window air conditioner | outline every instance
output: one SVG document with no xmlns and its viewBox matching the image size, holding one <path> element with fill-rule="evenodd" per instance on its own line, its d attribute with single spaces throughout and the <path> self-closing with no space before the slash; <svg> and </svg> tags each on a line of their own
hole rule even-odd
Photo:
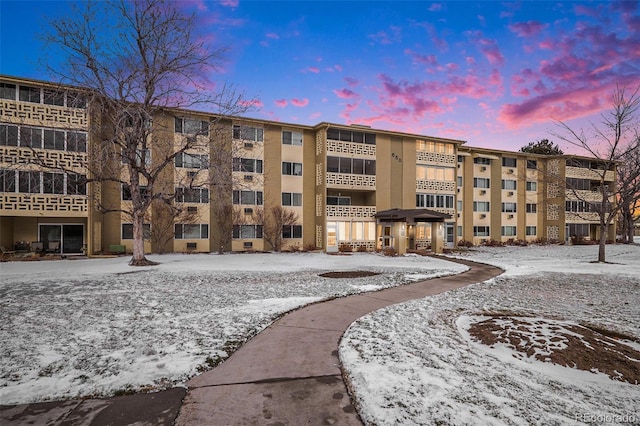
<svg viewBox="0 0 640 426">
<path fill-rule="evenodd" d="M 253 214 L 253 208 L 245 208 L 244 211 L 245 214 Z"/>
<path fill-rule="evenodd" d="M 195 242 L 187 242 L 186 244 L 186 248 L 189 250 L 193 250 L 197 248 L 197 243 Z"/>
<path fill-rule="evenodd" d="M 486 166 L 481 166 L 480 169 L 480 171 L 485 171 L 487 170 Z"/>
<path fill-rule="evenodd" d="M 509 169 L 508 172 L 508 174 L 513 174 L 514 172 L 514 170 L 513 169 Z"/>
<path fill-rule="evenodd" d="M 254 147 L 254 144 L 250 142 L 245 142 L 244 144 L 244 148 L 250 149 Z"/>
<path fill-rule="evenodd" d="M 486 194 L 486 190 L 481 190 L 480 193 L 480 195 L 485 195 Z"/>
<path fill-rule="evenodd" d="M 514 215 L 512 214 L 510 214 L 506 217 L 509 219 L 513 219 L 514 217 Z"/>
<path fill-rule="evenodd" d="M 513 196 L 514 194 L 514 192 L 510 191 L 508 192 L 508 196 Z"/>
<path fill-rule="evenodd" d="M 198 172 L 194 171 L 189 171 L 188 170 L 187 175 L 189 178 L 193 178 L 196 177 Z"/>
<path fill-rule="evenodd" d="M 197 207 L 193 206 L 189 206 L 188 208 L 187 206 L 187 213 L 197 213 Z"/>
<path fill-rule="evenodd" d="M 244 180 L 247 181 L 251 181 L 253 180 L 253 176 L 249 175 L 244 175 Z"/>
<path fill-rule="evenodd" d="M 246 241 L 243 243 L 243 247 L 246 248 L 252 248 L 253 246 L 253 242 L 250 242 Z"/>
<path fill-rule="evenodd" d="M 480 214 L 480 218 L 482 219 L 486 218 L 486 214 Z"/>
</svg>

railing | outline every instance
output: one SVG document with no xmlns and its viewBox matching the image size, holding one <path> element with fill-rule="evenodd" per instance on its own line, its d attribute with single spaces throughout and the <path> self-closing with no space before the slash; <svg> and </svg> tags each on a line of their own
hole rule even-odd
<svg viewBox="0 0 640 426">
<path fill-rule="evenodd" d="M 376 175 L 347 174 L 328 172 L 326 174 L 326 182 L 327 186 L 345 188 L 359 188 L 375 190 L 376 184 Z"/>
<path fill-rule="evenodd" d="M 326 217 L 334 219 L 337 218 L 345 218 L 350 219 L 354 218 L 365 219 L 371 219 L 376 213 L 376 206 L 358 206 L 336 205 L 326 205 Z"/>
<path fill-rule="evenodd" d="M 332 140 L 328 139 L 326 142 L 326 146 L 327 154 L 333 153 L 340 154 L 346 154 L 371 157 L 376 157 L 376 145 Z"/>
<path fill-rule="evenodd" d="M 59 125 L 63 127 L 77 129 L 86 129 L 88 125 L 87 110 L 83 109 L 73 108 L 51 105 L 27 102 L 21 102 L 3 99 L 0 103 L 0 117 L 2 117 L 10 122 L 24 124 L 33 124 L 41 126 L 54 126 Z"/>
<path fill-rule="evenodd" d="M 88 210 L 88 196 L 76 196 L 45 194 L 9 193 L 0 193 L 0 212 L 4 215 L 20 216 L 27 215 L 31 215 L 35 212 L 54 215 L 57 213 L 64 212 L 65 216 L 86 217 Z"/>
<path fill-rule="evenodd" d="M 566 178 L 577 178 L 594 180 L 599 181 L 602 174 L 603 170 L 594 170 L 586 168 L 567 166 L 565 172 Z M 606 171 L 605 176 L 605 182 L 611 182 L 615 180 L 615 175 L 614 171 Z"/>
<path fill-rule="evenodd" d="M 425 151 L 416 151 L 416 159 L 418 164 L 431 164 L 450 165 L 454 165 L 457 163 L 457 159 L 456 155 L 451 154 L 437 153 Z"/>
</svg>

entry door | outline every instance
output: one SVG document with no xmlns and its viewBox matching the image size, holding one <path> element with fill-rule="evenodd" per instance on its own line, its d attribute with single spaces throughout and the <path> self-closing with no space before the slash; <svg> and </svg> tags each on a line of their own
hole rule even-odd
<svg viewBox="0 0 640 426">
<path fill-rule="evenodd" d="M 338 251 L 337 238 L 337 224 L 334 222 L 327 222 L 327 251 L 330 252 Z"/>
<path fill-rule="evenodd" d="M 449 248 L 453 248 L 454 246 L 454 224 L 450 223 L 446 223 L 445 225 L 446 237 L 446 247 Z"/>
<path fill-rule="evenodd" d="M 83 252 L 84 238 L 84 226 L 80 224 L 41 224 L 39 230 L 39 238 L 43 243 L 45 250 L 48 246 L 48 242 L 60 242 L 60 253 L 65 254 L 79 254 Z"/>
<path fill-rule="evenodd" d="M 392 226 L 386 225 L 383 226 L 382 243 L 382 248 L 393 247 L 393 245 Z"/>
</svg>

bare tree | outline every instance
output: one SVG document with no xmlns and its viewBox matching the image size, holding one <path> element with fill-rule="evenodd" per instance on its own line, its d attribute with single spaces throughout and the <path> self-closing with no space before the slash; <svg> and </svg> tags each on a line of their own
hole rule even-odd
<svg viewBox="0 0 640 426">
<path fill-rule="evenodd" d="M 527 145 L 520 148 L 520 152 L 527 153 L 539 154 L 550 155 L 562 155 L 564 154 L 560 147 L 547 139 L 541 139 L 541 140 L 533 142 L 528 143 Z"/>
<path fill-rule="evenodd" d="M 287 226 L 295 225 L 298 221 L 298 217 L 297 213 L 279 205 L 275 205 L 268 208 L 260 209 L 257 214 L 257 220 L 263 224 L 263 235 L 264 239 L 276 252 L 280 252 L 282 249 L 283 229 Z"/>
<path fill-rule="evenodd" d="M 585 192 L 576 190 L 572 191 L 575 197 L 590 206 L 590 210 L 598 216 L 599 222 L 600 238 L 598 254 L 598 262 L 606 262 L 606 242 L 609 237 L 607 230 L 622 208 L 621 195 L 627 190 L 626 185 L 638 178 L 640 168 L 632 166 L 624 182 L 613 183 L 610 175 L 619 165 L 624 163 L 627 156 L 637 142 L 638 136 L 638 120 L 637 113 L 640 106 L 640 87 L 636 88 L 629 96 L 624 87 L 618 87 L 613 91 L 612 102 L 612 110 L 602 115 L 601 127 L 593 124 L 588 134 L 583 130 L 575 130 L 563 122 L 559 122 L 560 132 L 553 133 L 562 140 L 586 152 L 597 160 L 592 163 L 591 174 L 598 181 L 598 185 L 594 189 L 599 194 L 597 203 L 585 196 Z"/>
<path fill-rule="evenodd" d="M 618 201 L 620 208 L 620 228 L 621 242 L 626 243 L 634 243 L 634 224 L 640 214 L 640 137 L 636 136 L 635 142 L 631 144 L 622 157 L 618 166 L 618 179 L 619 197 Z"/>
<path fill-rule="evenodd" d="M 208 76 L 215 72 L 225 53 L 224 49 L 215 49 L 196 38 L 196 15 L 186 15 L 178 9 L 179 3 L 166 0 L 142 0 L 134 1 L 115 0 L 102 2 L 85 2 L 82 10 L 73 10 L 68 17 L 50 21 L 51 33 L 45 36 L 46 40 L 67 52 L 63 68 L 49 68 L 63 83 L 85 88 L 89 98 L 92 139 L 87 181 L 101 183 L 117 191 L 122 187 L 131 203 L 109 206 L 100 199 L 94 200 L 102 212 L 118 212 L 131 219 L 133 226 L 133 255 L 130 265 L 152 264 L 145 258 L 143 239 L 144 220 L 155 201 L 170 204 L 175 197 L 175 185 L 192 188 L 196 185 L 208 185 L 209 179 L 197 179 L 211 169 L 230 166 L 226 164 L 211 164 L 208 157 L 211 144 L 220 126 L 221 117 L 245 112 L 241 98 L 224 85 L 211 92 Z M 172 172 L 175 163 L 187 161 L 192 172 L 185 176 Z M 205 110 L 214 114 L 184 118 L 184 108 Z"/>
</svg>

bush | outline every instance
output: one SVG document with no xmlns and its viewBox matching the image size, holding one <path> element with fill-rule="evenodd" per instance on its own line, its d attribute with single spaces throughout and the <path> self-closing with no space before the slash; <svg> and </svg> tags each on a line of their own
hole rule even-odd
<svg viewBox="0 0 640 426">
<path fill-rule="evenodd" d="M 489 239 L 484 241 L 484 245 L 488 247 L 504 247 L 504 243 L 500 241 L 491 239 Z"/>
<path fill-rule="evenodd" d="M 459 246 L 457 247 L 465 247 L 469 248 L 474 246 L 473 242 L 464 240 L 460 240 L 457 245 Z"/>
<path fill-rule="evenodd" d="M 318 250 L 318 247 L 313 243 L 308 243 L 304 245 L 302 249 L 303 252 L 310 252 Z"/>
<path fill-rule="evenodd" d="M 353 247 L 350 244 L 344 243 L 339 246 L 339 252 L 351 252 L 353 251 Z"/>
<path fill-rule="evenodd" d="M 389 256 L 393 257 L 398 255 L 397 254 L 396 250 L 392 247 L 388 247 L 384 249 L 383 248 L 382 252 L 384 256 Z"/>
<path fill-rule="evenodd" d="M 360 245 L 359 247 L 358 245 L 357 252 L 367 252 L 367 247 L 364 245 Z"/>
<path fill-rule="evenodd" d="M 525 240 L 515 239 L 509 239 L 508 241 L 507 239 L 506 245 L 515 246 L 527 246 L 528 244 L 529 243 Z"/>
</svg>

